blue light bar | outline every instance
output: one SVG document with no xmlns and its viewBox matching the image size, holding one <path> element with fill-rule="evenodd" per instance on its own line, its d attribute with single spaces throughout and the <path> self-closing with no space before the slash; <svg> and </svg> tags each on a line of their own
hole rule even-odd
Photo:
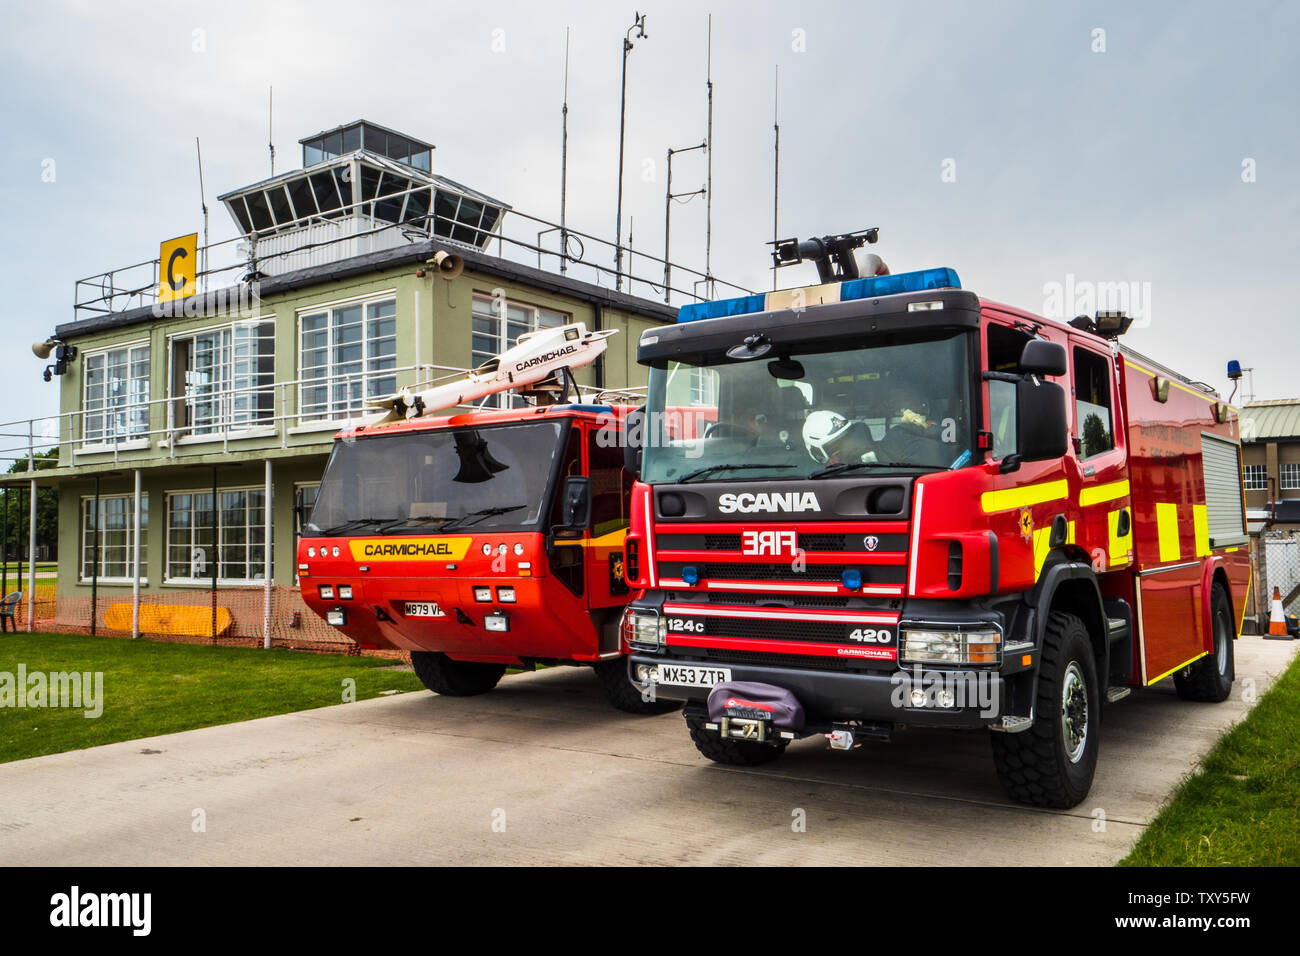
<svg viewBox="0 0 1300 956">
<path fill-rule="evenodd" d="M 839 301 L 851 301 L 904 293 L 910 293 L 949 288 L 961 289 L 960 281 L 955 271 L 947 266 L 905 273 L 856 279 L 843 282 L 839 287 Z M 762 312 L 769 308 L 767 293 L 684 305 L 679 312 L 678 323 Z M 788 307 L 788 290 L 782 304 L 774 307 Z"/>
<path fill-rule="evenodd" d="M 903 293 L 919 292 L 946 288 L 961 289 L 960 281 L 955 271 L 950 268 L 942 267 L 918 271 L 850 280 L 841 284 L 840 301 L 856 300 Z"/>
<path fill-rule="evenodd" d="M 766 295 L 762 294 L 689 304 L 682 307 L 679 312 L 678 321 L 680 323 L 712 318 L 753 313 L 764 311 Z"/>
</svg>

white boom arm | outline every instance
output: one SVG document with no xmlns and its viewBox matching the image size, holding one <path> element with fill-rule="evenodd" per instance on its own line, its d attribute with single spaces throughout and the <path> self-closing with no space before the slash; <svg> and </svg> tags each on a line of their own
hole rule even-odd
<svg viewBox="0 0 1300 956">
<path fill-rule="evenodd" d="M 576 369 L 591 364 L 606 350 L 606 341 L 617 329 L 589 332 L 582 322 L 560 327 L 540 330 L 520 336 L 516 345 L 460 378 L 415 391 L 408 388 L 388 397 L 367 401 L 369 407 L 386 410 L 386 414 L 370 423 L 376 425 L 418 417 L 476 401 L 490 395 L 537 384 L 562 368 Z"/>
</svg>

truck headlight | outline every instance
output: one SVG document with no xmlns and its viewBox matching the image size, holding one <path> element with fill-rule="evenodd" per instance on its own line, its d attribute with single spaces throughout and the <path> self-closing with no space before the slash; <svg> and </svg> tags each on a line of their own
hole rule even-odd
<svg viewBox="0 0 1300 956">
<path fill-rule="evenodd" d="M 499 601 L 503 603 L 516 603 L 516 595 L 514 587 L 510 586 L 501 586 L 497 588 L 497 596 Z"/>
<path fill-rule="evenodd" d="M 353 588 L 349 585 L 339 585 L 337 592 L 340 600 L 353 600 Z"/>
<path fill-rule="evenodd" d="M 962 630 L 915 629 L 907 628 L 902 630 L 902 657 L 903 662 L 945 664 L 996 664 L 1000 662 L 1001 632 L 995 628 L 985 628 Z"/>
<path fill-rule="evenodd" d="M 652 647 L 659 647 L 664 643 L 667 630 L 667 622 L 659 614 L 657 610 L 649 609 L 629 609 L 625 611 L 623 622 L 623 631 L 629 644 Z"/>
</svg>

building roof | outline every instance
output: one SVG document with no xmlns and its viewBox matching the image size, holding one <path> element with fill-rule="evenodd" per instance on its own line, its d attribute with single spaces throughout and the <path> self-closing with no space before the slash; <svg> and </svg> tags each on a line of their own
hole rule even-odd
<svg viewBox="0 0 1300 956">
<path fill-rule="evenodd" d="M 1300 398 L 1254 401 L 1246 404 L 1240 411 L 1242 422 L 1242 436 L 1244 441 L 1255 441 L 1285 439 L 1300 439 Z"/>
</svg>

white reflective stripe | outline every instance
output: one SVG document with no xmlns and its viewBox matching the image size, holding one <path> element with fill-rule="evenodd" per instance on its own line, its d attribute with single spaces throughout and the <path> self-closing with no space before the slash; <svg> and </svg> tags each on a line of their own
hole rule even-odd
<svg viewBox="0 0 1300 956">
<path fill-rule="evenodd" d="M 916 495 L 912 518 L 913 522 L 909 560 L 910 565 L 908 591 L 911 596 L 916 596 L 916 581 L 922 500 L 924 485 L 918 482 L 916 486 Z"/>
<path fill-rule="evenodd" d="M 784 582 L 763 584 L 726 581 L 707 579 L 708 587 L 724 590 L 743 590 L 774 591 L 774 586 L 781 591 L 790 591 L 837 594 L 840 589 L 838 585 L 804 585 L 788 584 Z M 660 583 L 662 587 L 694 587 L 679 579 L 663 579 Z"/>
<path fill-rule="evenodd" d="M 657 587 L 657 575 L 656 571 L 657 559 L 654 530 L 656 516 L 653 509 L 652 489 L 647 488 L 644 494 L 645 504 L 646 540 L 646 558 L 650 589 Z"/>
<path fill-rule="evenodd" d="M 687 605 L 665 604 L 663 609 L 665 614 L 678 614 L 692 616 L 709 616 L 754 619 L 772 619 L 796 621 L 811 621 L 845 623 L 857 622 L 883 624 L 897 624 L 900 618 L 898 615 L 861 614 L 853 612 L 838 614 L 823 612 L 810 612 L 782 611 L 770 608 L 757 609 L 753 611 L 741 609 L 727 609 L 704 605 Z"/>
</svg>

